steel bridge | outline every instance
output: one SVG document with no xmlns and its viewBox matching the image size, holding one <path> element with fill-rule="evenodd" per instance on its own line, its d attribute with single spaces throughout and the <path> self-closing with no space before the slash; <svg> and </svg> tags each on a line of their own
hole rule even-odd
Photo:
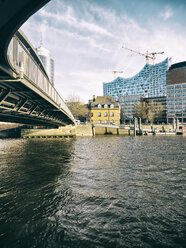
<svg viewBox="0 0 186 248">
<path fill-rule="evenodd" d="M 6 0 L 0 0 L 0 15 L 6 20 L 0 21 L 0 121 L 12 122 L 36 125 L 50 126 L 55 127 L 74 123 L 74 117 L 66 105 L 63 100 L 50 81 L 45 69 L 37 53 L 31 43 L 22 31 L 17 29 L 26 19 L 41 7 L 48 1 L 38 1 L 26 0 L 22 1 Z M 11 4 L 16 8 L 10 10 Z"/>
</svg>

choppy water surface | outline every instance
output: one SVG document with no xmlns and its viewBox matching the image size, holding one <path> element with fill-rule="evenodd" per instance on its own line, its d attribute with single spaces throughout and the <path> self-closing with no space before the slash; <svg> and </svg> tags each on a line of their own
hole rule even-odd
<svg viewBox="0 0 186 248">
<path fill-rule="evenodd" d="M 4 248 L 63 247 L 81 248 L 98 247 L 110 248 L 127 247 L 175 247 L 185 247 L 186 239 L 186 137 L 141 137 L 104 136 L 92 138 L 67 139 L 9 140 L 0 140 L 0 247 Z"/>
</svg>

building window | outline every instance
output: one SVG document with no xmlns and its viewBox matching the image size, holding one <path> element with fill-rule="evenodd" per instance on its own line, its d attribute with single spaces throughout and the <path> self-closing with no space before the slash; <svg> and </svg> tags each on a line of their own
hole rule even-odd
<svg viewBox="0 0 186 248">
<path fill-rule="evenodd" d="M 98 120 L 98 123 L 101 124 L 101 120 Z"/>
<path fill-rule="evenodd" d="M 104 115 L 106 118 L 108 115 L 106 111 Z"/>
<path fill-rule="evenodd" d="M 112 113 L 111 111 L 111 117 L 115 116 L 114 115 L 113 111 Z"/>
<path fill-rule="evenodd" d="M 103 121 L 106 123 L 107 123 L 107 120 Z"/>
<path fill-rule="evenodd" d="M 114 108 L 114 105 L 112 104 L 111 103 L 110 108 Z"/>
<path fill-rule="evenodd" d="M 93 117 L 93 113 L 91 113 L 91 117 Z"/>
<path fill-rule="evenodd" d="M 98 108 L 101 108 L 101 106 L 102 105 L 98 104 Z"/>
<path fill-rule="evenodd" d="M 114 122 L 113 118 L 111 121 L 111 124 L 115 123 Z"/>
<path fill-rule="evenodd" d="M 101 112 L 98 112 L 98 117 L 101 117 Z"/>
<path fill-rule="evenodd" d="M 106 104 L 105 103 L 104 108 L 108 108 L 108 105 Z"/>
</svg>

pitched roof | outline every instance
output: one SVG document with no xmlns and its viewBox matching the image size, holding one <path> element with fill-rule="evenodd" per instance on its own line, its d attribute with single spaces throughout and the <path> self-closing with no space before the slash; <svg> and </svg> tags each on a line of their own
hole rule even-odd
<svg viewBox="0 0 186 248">
<path fill-rule="evenodd" d="M 105 104 L 109 105 L 113 104 L 115 107 L 119 107 L 119 103 L 115 101 L 113 97 L 111 96 L 97 96 L 94 102 L 93 100 L 91 103 L 91 107 L 94 107 L 100 104 L 101 105 L 105 105 Z"/>
</svg>

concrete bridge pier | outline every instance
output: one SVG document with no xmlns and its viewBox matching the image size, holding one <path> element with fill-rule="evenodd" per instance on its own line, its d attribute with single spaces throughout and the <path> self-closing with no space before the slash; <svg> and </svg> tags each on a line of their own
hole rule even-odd
<svg viewBox="0 0 186 248">
<path fill-rule="evenodd" d="M 119 135 L 119 128 L 117 128 L 117 135 Z"/>
<path fill-rule="evenodd" d="M 172 128 L 174 131 L 176 127 L 174 126 L 176 126 L 175 123 L 175 118 L 173 118 L 172 123 Z"/>
<path fill-rule="evenodd" d="M 143 135 L 143 131 L 141 127 L 141 118 L 139 116 L 138 120 L 139 130 L 139 135 Z"/>
<path fill-rule="evenodd" d="M 134 121 L 134 136 L 136 136 L 136 133 L 137 129 L 136 131 L 137 127 L 137 118 L 135 116 Z"/>
<path fill-rule="evenodd" d="M 95 128 L 93 124 L 92 125 L 92 136 L 95 136 Z"/>
<path fill-rule="evenodd" d="M 177 117 L 176 122 L 176 130 L 180 129 L 179 128 L 179 119 Z"/>
</svg>

